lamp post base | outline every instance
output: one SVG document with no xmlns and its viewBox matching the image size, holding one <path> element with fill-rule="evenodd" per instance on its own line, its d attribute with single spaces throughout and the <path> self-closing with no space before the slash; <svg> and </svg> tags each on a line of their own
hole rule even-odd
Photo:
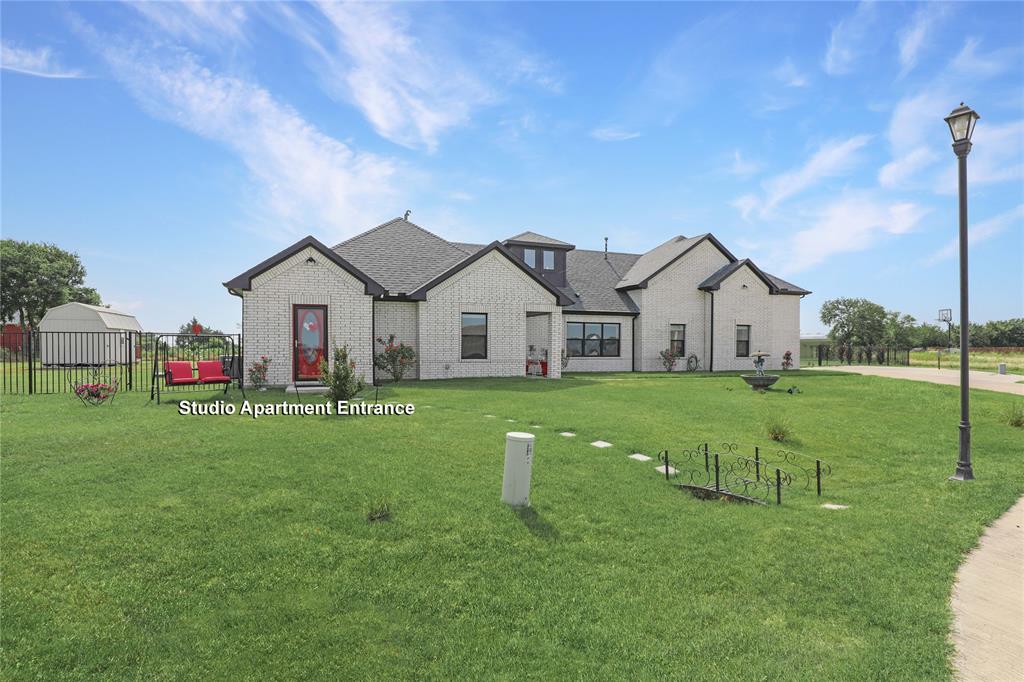
<svg viewBox="0 0 1024 682">
<path fill-rule="evenodd" d="M 959 457 L 955 474 L 949 478 L 949 480 L 964 481 L 974 480 L 973 468 L 970 459 L 970 440 L 971 428 L 969 423 L 965 422 L 961 422 L 959 426 Z"/>
</svg>

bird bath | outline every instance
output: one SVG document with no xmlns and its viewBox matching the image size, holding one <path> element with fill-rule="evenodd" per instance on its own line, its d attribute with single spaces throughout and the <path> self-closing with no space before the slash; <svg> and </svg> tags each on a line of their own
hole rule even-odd
<svg viewBox="0 0 1024 682">
<path fill-rule="evenodd" d="M 770 354 L 759 351 L 752 355 L 754 360 L 753 364 L 757 374 L 740 376 L 750 386 L 752 390 L 766 390 L 779 380 L 780 375 L 765 375 L 764 370 L 765 358 L 770 357 Z"/>
</svg>

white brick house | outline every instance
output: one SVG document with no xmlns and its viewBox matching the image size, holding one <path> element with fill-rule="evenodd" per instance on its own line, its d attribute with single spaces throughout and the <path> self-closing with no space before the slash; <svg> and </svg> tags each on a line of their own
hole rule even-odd
<svg viewBox="0 0 1024 682">
<path fill-rule="evenodd" d="M 684 370 L 688 357 L 703 370 L 750 369 L 754 352 L 769 352 L 768 367 L 778 368 L 786 351 L 791 351 L 794 367 L 799 363 L 799 302 L 809 292 L 764 272 L 749 260 L 737 260 L 713 235 L 675 237 L 643 255 L 587 250 L 530 231 L 489 245 L 449 242 L 399 217 L 331 248 L 309 236 L 224 284 L 231 293 L 242 298 L 244 365 L 248 367 L 263 354 L 272 360 L 267 382 L 275 386 L 316 380 L 315 369 L 335 346 L 347 345 L 358 368 L 370 378 L 376 338 L 392 334 L 417 351 L 417 362 L 409 376 L 421 379 L 525 375 L 528 370 L 560 378 L 563 352 L 568 355 L 567 371 L 662 371 L 660 351 L 672 347 L 683 356 L 677 370 Z"/>
</svg>

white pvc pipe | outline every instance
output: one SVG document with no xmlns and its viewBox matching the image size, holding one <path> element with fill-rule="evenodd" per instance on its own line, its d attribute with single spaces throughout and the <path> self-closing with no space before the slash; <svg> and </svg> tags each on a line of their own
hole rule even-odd
<svg viewBox="0 0 1024 682">
<path fill-rule="evenodd" d="M 508 432 L 506 436 L 506 444 L 502 496 L 502 501 L 514 507 L 523 507 L 529 505 L 529 498 L 533 452 L 535 436 L 529 433 L 519 432 Z"/>
</svg>

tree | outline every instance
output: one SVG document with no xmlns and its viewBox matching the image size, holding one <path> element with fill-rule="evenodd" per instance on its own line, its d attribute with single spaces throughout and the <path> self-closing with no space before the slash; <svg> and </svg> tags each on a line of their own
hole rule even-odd
<svg viewBox="0 0 1024 682">
<path fill-rule="evenodd" d="M 221 349 L 227 345 L 223 339 L 217 338 L 210 338 L 196 339 L 195 330 L 199 328 L 199 334 L 205 337 L 216 336 L 224 336 L 224 332 L 214 328 L 201 324 L 194 315 L 191 320 L 179 327 L 179 335 L 176 341 L 178 347 L 197 350 L 199 347 L 213 349 Z"/>
<path fill-rule="evenodd" d="M 866 299 L 840 298 L 827 301 L 822 305 L 820 316 L 822 322 L 830 326 L 829 336 L 834 342 L 847 346 L 864 346 L 870 348 L 881 345 L 885 338 L 885 333 L 887 314 L 883 307 Z"/>
<path fill-rule="evenodd" d="M 884 326 L 884 339 L 886 345 L 893 348 L 907 349 L 915 345 L 916 321 L 912 316 L 894 311 L 887 311 Z"/>
<path fill-rule="evenodd" d="M 84 286 L 86 271 L 76 253 L 66 251 L 52 244 L 0 239 L 0 318 L 8 320 L 18 313 L 23 330 L 26 326 L 34 328 L 49 308 L 71 302 L 79 302 L 101 305 L 101 298 L 95 289 Z"/>
</svg>

